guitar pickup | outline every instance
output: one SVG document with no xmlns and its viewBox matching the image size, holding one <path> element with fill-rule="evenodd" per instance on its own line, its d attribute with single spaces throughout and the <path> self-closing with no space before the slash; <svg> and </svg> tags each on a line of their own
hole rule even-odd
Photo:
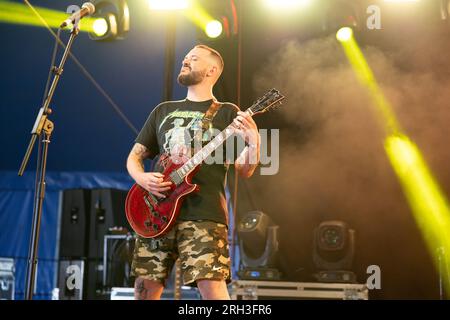
<svg viewBox="0 0 450 320">
<path fill-rule="evenodd" d="M 145 195 L 144 197 L 144 201 L 149 209 L 150 209 L 151 212 L 153 212 L 153 207 L 150 203 L 147 197 Z"/>
</svg>

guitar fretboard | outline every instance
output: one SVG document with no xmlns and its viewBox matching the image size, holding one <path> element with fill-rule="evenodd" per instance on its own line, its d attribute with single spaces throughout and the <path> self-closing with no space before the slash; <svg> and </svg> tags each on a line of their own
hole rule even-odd
<svg viewBox="0 0 450 320">
<path fill-rule="evenodd" d="M 205 146 L 191 158 L 181 167 L 177 171 L 178 175 L 183 178 L 189 173 L 197 166 L 201 164 L 205 159 L 234 133 L 234 129 L 231 123 L 228 127 L 221 132 Z"/>
</svg>

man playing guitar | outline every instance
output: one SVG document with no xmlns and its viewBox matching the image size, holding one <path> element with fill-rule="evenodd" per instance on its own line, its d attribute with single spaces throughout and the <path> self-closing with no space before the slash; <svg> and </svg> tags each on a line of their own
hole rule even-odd
<svg viewBox="0 0 450 320">
<path fill-rule="evenodd" d="M 226 285 L 230 280 L 230 267 L 227 220 L 228 216 L 225 197 L 225 185 L 228 166 L 224 158 L 222 163 L 203 164 L 191 181 L 200 186 L 199 192 L 187 196 L 181 206 L 179 216 L 170 231 L 158 238 L 146 238 L 138 236 L 133 256 L 132 273 L 135 277 L 135 299 L 160 299 L 165 283 L 177 257 L 181 260 L 182 277 L 184 285 L 197 286 L 203 299 L 230 299 Z M 215 49 L 202 45 L 197 45 L 183 58 L 182 67 L 178 76 L 178 82 L 188 88 L 186 99 L 179 101 L 169 101 L 161 103 L 152 111 L 137 138 L 127 160 L 128 172 L 138 185 L 160 199 L 165 198 L 165 192 L 171 189 L 171 181 L 163 182 L 164 176 L 159 172 L 145 172 L 143 161 L 148 158 L 160 157 L 157 167 L 164 166 L 163 153 L 173 158 L 190 156 L 192 145 L 196 138 L 205 142 L 206 136 L 201 124 L 205 114 L 216 100 L 213 95 L 213 87 L 221 75 L 224 65 L 222 57 Z M 260 137 L 255 122 L 249 114 L 240 111 L 236 105 L 229 103 L 221 103 L 211 123 L 212 128 L 222 131 L 232 122 L 236 133 L 244 139 L 247 144 L 234 163 L 236 169 L 240 176 L 247 178 L 253 174 L 259 161 L 260 145 Z"/>
</svg>

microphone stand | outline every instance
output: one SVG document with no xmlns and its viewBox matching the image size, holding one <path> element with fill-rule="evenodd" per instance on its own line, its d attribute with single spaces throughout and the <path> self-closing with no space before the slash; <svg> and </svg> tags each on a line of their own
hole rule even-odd
<svg viewBox="0 0 450 320">
<path fill-rule="evenodd" d="M 37 161 L 35 191 L 32 227 L 31 235 L 29 245 L 28 265 L 27 272 L 25 300 L 32 300 L 35 287 L 38 248 L 42 210 L 45 194 L 45 180 L 47 156 L 50 139 L 54 126 L 53 122 L 49 120 L 49 116 L 52 112 L 49 107 L 59 80 L 63 70 L 64 65 L 68 57 L 70 50 L 75 38 L 79 32 L 79 28 L 77 23 L 75 23 L 68 42 L 65 48 L 59 67 L 53 66 L 52 69 L 54 76 L 50 89 L 42 107 L 40 109 L 31 132 L 32 136 L 20 168 L 18 175 L 22 176 L 34 146 L 37 139 L 41 139 L 42 155 L 39 151 Z"/>
</svg>

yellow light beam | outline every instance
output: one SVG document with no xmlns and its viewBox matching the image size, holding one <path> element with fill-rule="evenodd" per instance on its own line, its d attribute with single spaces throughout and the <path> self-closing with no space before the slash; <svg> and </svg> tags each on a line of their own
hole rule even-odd
<svg viewBox="0 0 450 320">
<path fill-rule="evenodd" d="M 41 7 L 34 7 L 35 11 L 40 15 L 38 16 L 26 5 L 3 0 L 2 0 L 0 2 L 0 22 L 14 24 L 25 25 L 37 27 L 45 27 L 44 22 L 40 20 L 39 16 L 41 16 L 47 25 L 52 28 L 59 28 L 60 24 L 70 15 L 68 13 Z M 95 19 L 87 17 L 80 21 L 80 31 L 89 32 L 93 32 L 93 26 Z"/>
<path fill-rule="evenodd" d="M 391 106 L 380 89 L 370 68 L 365 59 L 354 38 L 353 33 L 348 34 L 347 29 L 351 28 L 343 28 L 338 31 L 338 39 L 341 43 L 344 49 L 345 53 L 351 64 L 361 84 L 363 84 L 368 90 L 374 101 L 378 111 L 382 118 L 382 122 L 385 126 L 386 131 L 392 133 L 396 133 L 401 130 L 400 126 L 396 119 L 396 117 L 392 110 Z M 343 34 L 348 36 L 346 37 L 339 36 Z"/>
<path fill-rule="evenodd" d="M 436 181 L 426 163 L 418 147 L 407 137 L 403 134 L 390 104 L 379 87 L 373 74 L 367 62 L 357 44 L 352 33 L 341 29 L 336 36 L 343 46 L 345 53 L 361 84 L 368 89 L 374 101 L 375 106 L 384 121 L 384 126 L 387 136 L 385 140 L 385 150 L 392 166 L 399 180 L 417 224 L 421 231 L 429 251 L 437 268 L 442 271 L 442 277 L 444 285 L 450 295 L 450 208 L 443 192 Z"/>
<path fill-rule="evenodd" d="M 437 268 L 443 268 L 443 277 L 445 285 L 450 295 L 450 281 L 449 277 L 450 259 L 450 211 L 448 203 L 443 192 L 439 186 L 435 181 L 426 163 L 417 146 L 409 139 L 405 136 L 401 135 L 390 135 L 385 142 L 385 149 L 394 170 L 399 179 L 416 221 L 425 239 L 429 251 L 433 258 Z M 444 255 L 439 255 L 441 249 Z"/>
<path fill-rule="evenodd" d="M 198 5 L 193 4 L 192 6 L 187 9 L 182 11 L 182 14 L 185 16 L 195 24 L 199 27 L 205 30 L 207 25 L 212 21 L 215 20 L 211 15 L 206 12 L 203 8 Z"/>
</svg>

